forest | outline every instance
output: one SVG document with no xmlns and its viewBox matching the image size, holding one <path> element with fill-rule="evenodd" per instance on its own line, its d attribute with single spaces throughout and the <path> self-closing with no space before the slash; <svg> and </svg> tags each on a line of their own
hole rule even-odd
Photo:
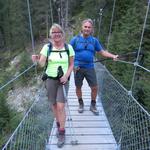
<svg viewBox="0 0 150 150">
<path fill-rule="evenodd" d="M 116 54 L 125 54 L 131 52 L 136 52 L 140 49 L 142 54 L 137 61 L 136 57 L 128 58 L 131 62 L 138 61 L 139 65 L 147 69 L 147 70 L 137 67 L 135 75 L 134 72 L 135 67 L 126 63 L 107 61 L 103 61 L 104 64 L 111 73 L 128 91 L 132 91 L 133 95 L 140 104 L 150 113 L 150 83 L 149 85 L 150 77 L 150 35 L 150 12 L 147 12 L 148 2 L 147 0 L 116 0 L 114 5 L 114 0 L 88 0 L 84 1 L 80 0 L 29 0 L 25 1 L 15 0 L 5 0 L 7 1 L 0 0 L 0 72 L 1 70 L 0 79 L 0 88 L 6 83 L 18 72 L 22 72 L 26 68 L 32 64 L 30 57 L 33 52 L 38 53 L 42 45 L 47 41 L 49 28 L 55 22 L 62 25 L 66 32 L 68 43 L 72 35 L 77 35 L 80 31 L 81 21 L 86 18 L 91 18 L 94 22 L 94 34 L 101 42 L 105 49 Z M 11 87 L 7 87 L 3 90 L 0 91 L 0 147 L 6 142 L 7 138 L 15 129 L 22 118 L 22 114 L 11 108 L 7 103 L 7 98 L 9 91 L 15 88 L 15 85 L 11 84 Z M 20 56 L 21 58 L 19 65 L 10 72 L 8 68 L 10 63 L 16 56 Z M 134 84 L 132 85 L 133 73 L 134 75 Z M 109 28 L 112 23 L 112 29 Z M 24 84 L 24 79 L 22 83 L 18 85 Z M 31 37 L 31 29 L 33 34 Z M 30 13 L 31 19 L 29 16 Z"/>
</svg>

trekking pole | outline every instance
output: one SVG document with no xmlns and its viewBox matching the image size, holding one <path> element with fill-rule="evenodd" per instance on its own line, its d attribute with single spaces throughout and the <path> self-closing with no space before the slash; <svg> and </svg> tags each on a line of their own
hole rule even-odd
<svg viewBox="0 0 150 150">
<path fill-rule="evenodd" d="M 70 111 L 68 103 L 67 95 L 66 90 L 64 85 L 62 85 L 63 89 L 63 93 L 66 101 L 67 109 L 68 116 L 69 118 L 68 117 L 70 131 L 71 137 L 72 141 L 71 139 L 71 144 L 73 145 L 77 145 L 78 143 L 78 141 L 76 137 L 74 129 L 72 120 Z"/>
<path fill-rule="evenodd" d="M 69 118 L 68 122 L 69 120 L 69 125 L 71 137 L 72 141 L 71 139 L 71 144 L 73 145 L 77 145 L 78 143 L 78 141 L 76 139 L 75 132 L 73 126 L 71 115 L 69 107 L 67 98 L 67 94 L 64 84 L 62 84 L 63 92 L 67 107 L 67 110 L 69 111 L 67 111 Z M 58 69 L 58 74 L 57 75 L 59 79 L 64 75 L 63 70 L 61 66 L 59 66 Z M 74 135 L 74 139 L 73 137 Z"/>
</svg>

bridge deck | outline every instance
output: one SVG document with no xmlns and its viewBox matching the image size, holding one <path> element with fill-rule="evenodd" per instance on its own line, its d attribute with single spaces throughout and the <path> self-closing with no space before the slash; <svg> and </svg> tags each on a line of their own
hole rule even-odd
<svg viewBox="0 0 150 150">
<path fill-rule="evenodd" d="M 82 88 L 83 90 L 83 97 L 85 106 L 85 110 L 83 114 L 78 113 L 77 108 L 78 110 L 78 105 L 77 98 L 75 92 L 75 88 L 73 79 L 73 75 L 72 74 L 70 82 L 70 86 L 68 96 L 68 103 L 72 121 L 69 121 L 69 115 L 67 115 L 66 128 L 66 142 L 63 148 L 60 149 L 65 150 L 114 150 L 116 149 L 116 142 L 113 135 L 106 117 L 100 100 L 98 98 L 97 103 L 97 104 L 99 112 L 99 116 L 97 116 L 93 115 L 93 113 L 89 111 L 90 103 L 90 90 L 87 84 L 84 80 L 84 84 Z M 47 149 L 52 150 L 56 150 L 61 148 L 57 148 L 56 125 L 55 127 L 55 123 L 56 124 L 54 121 L 49 141 L 47 145 Z M 69 125 L 71 122 L 73 125 L 74 132 L 74 136 L 71 136 L 71 129 Z M 72 140 L 74 144 L 76 139 L 79 143 L 76 145 L 72 145 Z M 67 111 L 67 106 L 66 109 Z"/>
</svg>

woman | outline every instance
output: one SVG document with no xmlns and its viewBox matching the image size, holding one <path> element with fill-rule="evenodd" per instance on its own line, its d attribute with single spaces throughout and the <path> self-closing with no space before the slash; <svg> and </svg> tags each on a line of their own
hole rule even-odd
<svg viewBox="0 0 150 150">
<path fill-rule="evenodd" d="M 65 141 L 65 122 L 66 118 L 65 107 L 65 98 L 63 92 L 63 84 L 65 87 L 66 91 L 68 91 L 68 79 L 73 69 L 74 64 L 73 55 L 74 57 L 74 52 L 72 46 L 68 43 L 69 55 L 65 49 L 65 35 L 63 30 L 60 25 L 56 24 L 53 24 L 50 30 L 50 34 L 51 48 L 50 54 L 48 57 L 48 63 L 47 67 L 46 72 L 45 72 L 48 77 L 46 81 L 46 86 L 48 94 L 48 98 L 51 104 L 54 115 L 55 116 L 58 130 L 58 141 L 57 145 L 58 147 L 62 147 L 64 145 Z M 45 65 L 49 48 L 49 44 L 45 44 L 40 53 L 41 54 L 40 56 L 36 55 L 32 55 L 32 58 L 33 62 L 38 62 L 43 68 Z M 58 69 L 59 69 L 61 68 L 63 72 L 63 76 L 62 77 L 58 77 Z"/>
</svg>

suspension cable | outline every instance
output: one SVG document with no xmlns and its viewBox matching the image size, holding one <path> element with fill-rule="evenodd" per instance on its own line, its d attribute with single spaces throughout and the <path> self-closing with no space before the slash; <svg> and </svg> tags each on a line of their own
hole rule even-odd
<svg viewBox="0 0 150 150">
<path fill-rule="evenodd" d="M 0 87 L 0 91 L 1 90 L 8 85 L 17 79 L 22 75 L 35 66 L 37 64 L 32 64 L 31 66 L 18 75 L 14 78 L 7 82 L 7 83 Z"/>
<path fill-rule="evenodd" d="M 136 72 L 137 68 L 138 65 L 139 68 L 139 66 L 144 69 L 145 69 L 145 68 L 139 65 L 138 64 L 139 57 L 141 49 L 142 41 L 143 41 L 143 37 L 145 29 L 147 19 L 149 8 L 149 4 L 150 0 L 149 0 L 147 9 L 145 18 L 143 26 L 141 38 L 139 47 L 138 52 L 138 53 L 135 64 L 137 64 L 133 66 L 135 66 L 135 67 L 133 75 L 131 87 L 129 93 L 128 91 L 129 95 L 129 98 L 132 98 L 130 97 L 134 98 L 132 95 L 132 90 L 134 82 Z M 121 134 L 118 145 L 118 147 L 119 149 L 121 144 L 122 138 L 123 127 L 121 130 Z M 143 109 L 143 107 L 134 99 L 137 104 L 142 108 L 142 110 L 144 110 L 144 112 L 145 112 L 149 115 L 145 110 L 146 109 Z M 128 109 L 126 109 L 124 119 L 124 123 L 122 124 L 125 124 L 125 120 Z M 128 104 L 129 106 L 129 102 L 128 100 Z"/>
<path fill-rule="evenodd" d="M 30 31 L 31 38 L 32 46 L 33 53 L 35 54 L 35 47 L 33 35 L 32 24 L 31 18 L 30 5 L 29 0 L 27 0 L 28 12 L 29 19 Z M 35 73 L 37 77 L 37 67 L 35 67 Z"/>
<path fill-rule="evenodd" d="M 17 79 L 22 75 L 35 66 L 36 66 L 36 64 L 32 64 L 31 66 L 18 75 L 14 78 L 7 82 L 7 83 L 0 87 L 0 91 L 1 90 L 11 83 Z M 28 9 L 29 19 L 30 25 L 30 29 L 32 44 L 32 48 L 35 54 L 34 42 L 33 37 L 32 27 L 31 18 L 30 11 L 29 0 L 27 0 Z"/>
<path fill-rule="evenodd" d="M 112 30 L 112 26 L 114 15 L 115 10 L 116 0 L 114 0 L 113 7 L 113 9 L 111 19 L 111 23 L 110 24 L 108 37 L 107 44 L 107 51 L 109 46 L 111 34 Z"/>
<path fill-rule="evenodd" d="M 69 2 L 70 1 L 66 0 L 66 5 L 65 18 L 65 31 L 67 31 L 68 25 L 68 12 Z"/>
<path fill-rule="evenodd" d="M 35 48 L 34 43 L 33 32 L 32 27 L 31 16 L 30 7 L 29 0 L 27 0 L 28 12 L 29 22 L 30 28 L 31 40 L 32 44 L 32 48 L 35 54 Z"/>
<path fill-rule="evenodd" d="M 150 73 L 150 70 L 138 64 L 136 65 L 141 68 Z"/>
<path fill-rule="evenodd" d="M 118 60 L 116 61 L 119 62 L 129 64 L 136 66 L 138 66 L 138 67 L 143 69 L 144 70 L 150 73 L 150 70 L 142 66 L 135 62 L 133 62 L 135 63 L 126 61 Z"/>
<path fill-rule="evenodd" d="M 125 61 L 121 60 L 117 60 L 117 62 L 126 63 L 126 64 L 130 64 L 134 65 L 134 63 L 132 62 Z"/>
<path fill-rule="evenodd" d="M 52 4 L 51 0 L 50 1 L 50 12 L 51 20 L 51 24 L 53 24 L 53 13 Z"/>
<path fill-rule="evenodd" d="M 148 14 L 149 10 L 150 0 L 148 2 L 148 4 L 145 17 L 142 31 L 140 42 L 139 46 L 138 53 L 137 57 L 136 62 L 138 65 L 139 55 L 141 50 L 141 46 L 143 41 L 144 32 L 146 27 L 147 17 L 148 19 Z M 134 83 L 136 71 L 137 69 L 137 65 L 135 65 L 134 73 L 133 74 L 131 86 L 130 91 L 132 91 Z"/>
</svg>

